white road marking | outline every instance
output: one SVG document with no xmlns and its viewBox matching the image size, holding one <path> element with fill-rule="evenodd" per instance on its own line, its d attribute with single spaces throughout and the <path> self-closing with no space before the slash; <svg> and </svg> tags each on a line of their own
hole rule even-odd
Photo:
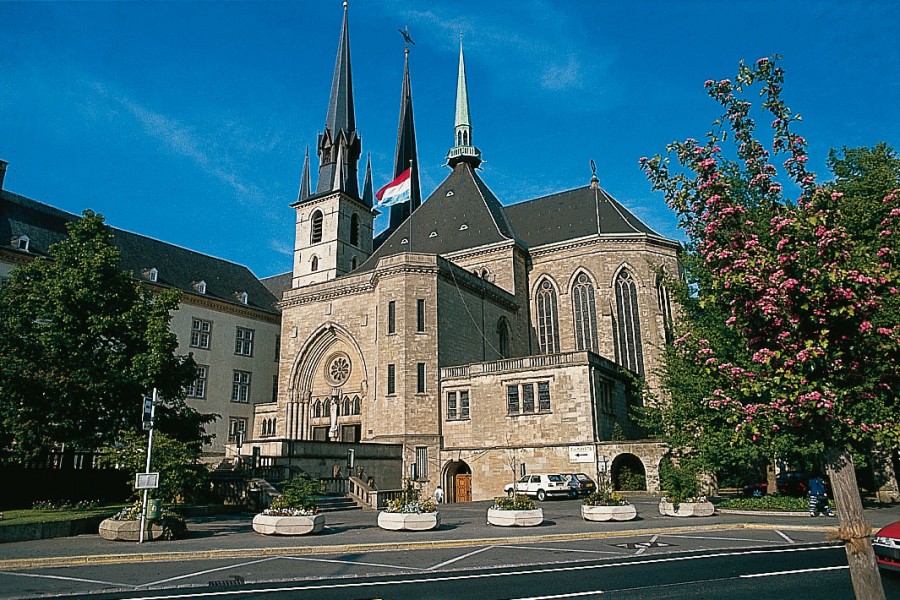
<svg viewBox="0 0 900 600">
<path fill-rule="evenodd" d="M 760 543 L 778 543 L 777 541 L 745 538 L 716 537 L 710 536 L 676 535 L 678 534 L 668 535 L 667 533 L 664 537 L 704 540 L 733 541 L 753 542 Z M 791 539 L 787 540 L 793 543 Z"/>
<path fill-rule="evenodd" d="M 457 557 L 432 566 L 425 570 L 432 570 L 440 568 L 454 563 L 464 559 L 480 553 L 491 549 L 496 546 L 487 546 Z"/>
<path fill-rule="evenodd" d="M 834 549 L 833 544 L 809 547 L 765 550 L 751 550 L 714 553 L 707 555 L 677 556 L 591 565 L 582 565 L 511 571 L 410 579 L 399 579 L 384 581 L 342 583 L 328 582 L 329 590 L 360 588 L 370 588 L 422 583 L 432 583 L 473 579 L 486 579 L 534 574 L 566 573 L 613 568 L 617 567 L 690 561 L 718 557 L 790 553 Z M 222 597 L 239 595 L 292 592 L 322 589 L 321 585 L 307 585 L 266 588 L 226 590 L 138 597 L 124 600 L 175 600 L 180 599 Z"/>
<path fill-rule="evenodd" d="M 47 575 L 28 573 L 0 571 L 0 575 L 4 575 L 22 577 L 26 577 L 42 579 L 54 579 L 68 581 L 99 584 L 121 587 L 129 587 L 133 588 L 140 587 L 130 584 L 81 578 L 52 575 Z"/>
<path fill-rule="evenodd" d="M 305 557 L 283 556 L 278 558 L 289 560 L 313 562 L 333 563 L 366 566 L 383 567 L 403 570 L 420 571 L 428 570 L 420 567 L 404 566 L 390 564 L 365 562 L 348 560 L 328 559 L 311 558 Z"/>
<path fill-rule="evenodd" d="M 643 554 L 647 550 L 649 546 L 643 546 L 635 552 L 635 556 Z M 652 537 L 649 541 L 652 545 L 652 543 L 657 541 L 659 537 L 658 533 Z"/>
<path fill-rule="evenodd" d="M 794 540 L 781 531 L 779 530 L 774 530 L 776 534 L 777 534 L 783 538 L 787 541 L 792 544 L 796 543 Z"/>
<path fill-rule="evenodd" d="M 815 568 L 795 570 L 777 572 L 739 575 L 740 578 L 758 578 L 765 577 L 789 575 L 805 573 L 810 573 L 824 571 L 840 570 L 849 569 L 849 565 L 842 565 L 844 566 L 839 566 Z"/>
<path fill-rule="evenodd" d="M 593 590 L 591 591 L 586 591 L 574 593 L 563 594 L 543 596 L 532 597 L 513 599 L 516 600 L 549 600 L 569 598 L 582 597 L 592 595 L 604 594 L 605 592 L 601 590 Z"/>
<path fill-rule="evenodd" d="M 621 555 L 621 553 L 616 551 L 594 550 L 573 549 L 565 548 L 542 547 L 526 546 L 500 545 L 495 547 L 511 549 L 558 552 L 580 553 L 597 554 L 597 553 L 606 554 Z"/>
<path fill-rule="evenodd" d="M 217 568 L 209 569 L 160 580 L 134 586 L 135 588 L 148 587 L 204 575 L 211 573 L 228 570 L 275 560 L 282 557 L 269 557 L 257 560 L 229 565 Z"/>
</svg>

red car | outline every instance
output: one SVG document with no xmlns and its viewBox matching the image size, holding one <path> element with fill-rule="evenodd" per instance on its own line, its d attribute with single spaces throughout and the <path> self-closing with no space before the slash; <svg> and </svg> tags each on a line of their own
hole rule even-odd
<svg viewBox="0 0 900 600">
<path fill-rule="evenodd" d="M 900 521 L 897 521 L 879 530 L 872 540 L 873 547 L 878 565 L 882 569 L 900 572 Z"/>
</svg>

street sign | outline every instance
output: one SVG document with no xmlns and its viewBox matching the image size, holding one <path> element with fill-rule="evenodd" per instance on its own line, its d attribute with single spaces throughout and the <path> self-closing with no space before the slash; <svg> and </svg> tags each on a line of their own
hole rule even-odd
<svg viewBox="0 0 900 600">
<path fill-rule="evenodd" d="M 582 445 L 580 446 L 569 446 L 568 450 L 569 452 L 569 463 L 595 463 L 595 447 L 592 445 Z"/>
<path fill-rule="evenodd" d="M 135 490 L 150 489 L 155 489 L 159 487 L 159 472 L 154 473 L 136 473 L 135 486 Z"/>
<path fill-rule="evenodd" d="M 153 425 L 153 399 L 149 396 L 144 396 L 143 401 L 143 412 L 142 421 L 144 430 L 152 429 Z"/>
</svg>

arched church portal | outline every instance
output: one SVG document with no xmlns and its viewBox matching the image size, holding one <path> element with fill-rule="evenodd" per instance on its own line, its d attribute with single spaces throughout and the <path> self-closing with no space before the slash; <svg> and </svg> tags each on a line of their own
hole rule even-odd
<svg viewBox="0 0 900 600">
<path fill-rule="evenodd" d="M 470 502 L 472 499 L 472 474 L 471 469 L 468 464 L 463 461 L 451 461 L 445 466 L 443 480 L 445 502 Z"/>
<path fill-rule="evenodd" d="M 647 482 L 646 471 L 642 461 L 639 457 L 633 454 L 626 453 L 619 455 L 613 460 L 610 471 L 613 489 L 619 491 L 643 491 L 647 490 Z"/>
</svg>

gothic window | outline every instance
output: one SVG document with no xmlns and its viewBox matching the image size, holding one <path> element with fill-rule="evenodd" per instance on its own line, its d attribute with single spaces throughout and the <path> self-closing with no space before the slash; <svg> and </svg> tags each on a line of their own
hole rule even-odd
<svg viewBox="0 0 900 600">
<path fill-rule="evenodd" d="M 499 350 L 500 358 L 509 358 L 509 332 L 508 323 L 505 317 L 502 317 L 498 322 L 497 330 L 499 342 Z"/>
<path fill-rule="evenodd" d="M 354 213 L 351 215 L 350 232 L 350 243 L 354 246 L 359 246 L 360 238 L 360 223 L 358 214 Z"/>
<path fill-rule="evenodd" d="M 358 395 L 353 397 L 353 401 L 352 414 L 357 415 L 361 414 L 361 400 Z"/>
<path fill-rule="evenodd" d="M 316 272 L 318 269 L 319 264 L 318 257 L 314 256 L 313 256 L 311 260 L 310 267 L 311 272 Z"/>
<path fill-rule="evenodd" d="M 558 327 L 557 298 L 555 289 L 548 279 L 544 279 L 538 286 L 536 298 L 539 342 L 541 353 L 546 354 L 558 353 L 560 349 Z"/>
<path fill-rule="evenodd" d="M 463 132 L 459 131 L 457 133 L 457 146 L 461 146 L 462 144 L 462 133 Z"/>
<path fill-rule="evenodd" d="M 351 415 L 351 401 L 349 396 L 345 396 L 343 400 L 342 415 Z"/>
<path fill-rule="evenodd" d="M 644 371 L 640 324 L 636 282 L 629 271 L 623 269 L 617 277 L 615 282 L 616 310 L 614 324 L 616 343 L 615 352 L 617 363 L 643 376 Z"/>
<path fill-rule="evenodd" d="M 318 400 L 315 401 L 313 408 L 313 416 L 319 419 L 322 415 L 322 403 Z"/>
<path fill-rule="evenodd" d="M 317 210 L 311 215 L 311 232 L 310 243 L 314 244 L 322 241 L 323 233 L 323 215 L 321 211 Z"/>
<path fill-rule="evenodd" d="M 389 301 L 388 304 L 387 329 L 387 334 L 392 334 L 396 333 L 396 305 L 395 301 Z"/>
<path fill-rule="evenodd" d="M 355 257 L 351 257 L 351 263 L 350 261 L 351 270 L 355 270 L 357 268 L 358 264 L 357 257 L 353 256 Z"/>
<path fill-rule="evenodd" d="M 573 318 L 575 333 L 576 350 L 581 351 L 589 350 L 598 353 L 598 341 L 594 286 L 586 274 L 582 273 L 576 277 L 572 290 L 573 304 Z"/>
<path fill-rule="evenodd" d="M 417 325 L 416 332 L 425 332 L 425 299 L 417 299 Z"/>
<path fill-rule="evenodd" d="M 463 145 L 469 145 L 468 134 L 468 132 L 464 131 L 463 134 Z"/>
<path fill-rule="evenodd" d="M 668 291 L 661 277 L 657 282 L 657 290 L 659 310 L 662 317 L 663 323 L 665 342 L 670 345 L 674 341 L 673 328 L 673 324 L 671 304 Z"/>
</svg>

